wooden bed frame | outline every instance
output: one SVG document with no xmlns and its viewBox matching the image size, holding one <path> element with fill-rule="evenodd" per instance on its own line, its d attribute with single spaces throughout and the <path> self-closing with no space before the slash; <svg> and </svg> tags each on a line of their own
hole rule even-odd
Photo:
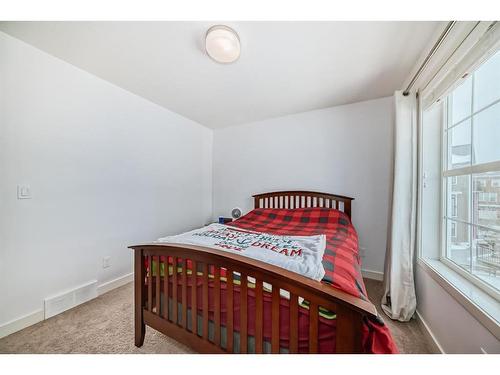
<svg viewBox="0 0 500 375">
<path fill-rule="evenodd" d="M 279 353 L 280 289 L 290 292 L 290 336 L 289 353 L 298 353 L 298 296 L 302 297 L 309 302 L 310 319 L 309 334 L 309 353 L 318 353 L 318 311 L 319 305 L 336 313 L 336 353 L 362 353 L 362 326 L 364 317 L 377 315 L 375 305 L 325 284 L 268 264 L 228 252 L 196 246 L 162 243 L 131 246 L 135 254 L 135 346 L 143 346 L 146 325 L 153 328 L 201 353 L 233 353 L 234 328 L 233 293 L 233 272 L 239 273 L 242 281 L 249 277 L 255 278 L 255 353 L 263 353 L 263 283 L 272 284 L 271 353 Z M 306 191 L 284 191 L 254 195 L 256 208 L 291 208 L 322 207 L 342 209 L 350 218 L 352 197 Z M 244 353 L 248 352 L 247 309 L 248 284 L 240 283 L 240 308 L 239 352 Z M 221 343 L 221 269 L 225 269 L 227 277 L 226 302 L 227 309 L 226 330 L 226 348 Z M 187 260 L 192 261 L 192 269 L 203 269 L 202 301 L 197 301 L 197 293 L 189 293 L 188 278 L 196 279 L 196 272 L 187 275 Z M 168 258 L 174 269 L 181 265 L 182 271 L 179 275 L 175 272 L 158 277 L 147 271 L 145 264 L 146 258 L 150 266 L 154 260 L 158 265 Z M 213 322 L 214 328 L 213 341 L 209 336 L 209 265 L 213 267 L 214 312 Z M 188 328 L 188 294 L 191 301 L 191 311 L 202 310 L 202 330 Z M 163 308 L 170 282 L 174 285 L 180 282 L 181 293 L 174 287 L 170 292 L 173 300 L 180 301 L 180 310 Z M 199 327 L 199 314 L 190 314 L 191 327 Z"/>
</svg>

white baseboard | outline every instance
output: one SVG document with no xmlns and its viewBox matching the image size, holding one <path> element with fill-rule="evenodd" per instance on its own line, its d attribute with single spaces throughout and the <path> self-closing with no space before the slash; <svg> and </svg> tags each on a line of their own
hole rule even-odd
<svg viewBox="0 0 500 375">
<path fill-rule="evenodd" d="M 432 332 L 427 324 L 418 311 L 416 311 L 415 317 L 422 331 L 426 337 L 427 342 L 429 343 L 433 352 L 433 353 L 444 354 L 445 354 L 445 352 Z"/>
<path fill-rule="evenodd" d="M 40 309 L 33 312 L 29 314 L 19 318 L 6 323 L 0 326 L 0 338 L 2 338 L 44 320 L 44 310 Z"/>
<path fill-rule="evenodd" d="M 132 281 L 134 277 L 134 273 L 133 272 L 117 278 L 113 280 L 100 284 L 97 288 L 97 292 L 99 296 L 112 290 L 119 287 L 124 285 Z"/>
<path fill-rule="evenodd" d="M 384 273 L 382 272 L 364 269 L 362 269 L 361 272 L 362 272 L 362 276 L 365 278 L 381 281 L 383 281 Z"/>
</svg>

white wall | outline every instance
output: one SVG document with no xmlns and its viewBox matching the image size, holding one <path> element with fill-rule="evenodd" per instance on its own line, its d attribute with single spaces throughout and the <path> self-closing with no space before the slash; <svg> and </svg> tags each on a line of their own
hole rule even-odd
<svg viewBox="0 0 500 375">
<path fill-rule="evenodd" d="M 476 353 L 481 354 L 481 348 L 491 354 L 496 353 L 500 353 L 500 341 L 475 318 L 455 299 L 432 278 L 422 266 L 416 264 L 416 280 L 417 308 L 418 312 L 423 319 L 434 336 L 438 344 L 445 353 Z"/>
<path fill-rule="evenodd" d="M 232 127 L 214 130 L 214 171 L 213 176 L 214 216 L 229 216 L 231 208 L 238 206 L 247 211 L 253 207 L 252 194 L 277 190 L 314 190 L 335 193 L 354 197 L 353 208 L 353 220 L 360 238 L 360 246 L 366 248 L 366 255 L 363 260 L 363 268 L 378 272 L 383 272 L 387 235 L 390 189 L 392 170 L 393 126 L 393 99 L 389 97 L 365 102 L 313 111 Z"/>
<path fill-rule="evenodd" d="M 96 279 L 102 283 L 131 272 L 131 252 L 126 246 L 151 240 L 204 224 L 211 218 L 211 179 L 212 131 L 200 125 L 108 83 L 0 32 L 0 325 L 42 308 L 43 298 Z M 17 201 L 16 186 L 21 183 L 31 184 L 33 199 Z M 111 256 L 111 268 L 102 269 L 103 256 Z"/>
</svg>

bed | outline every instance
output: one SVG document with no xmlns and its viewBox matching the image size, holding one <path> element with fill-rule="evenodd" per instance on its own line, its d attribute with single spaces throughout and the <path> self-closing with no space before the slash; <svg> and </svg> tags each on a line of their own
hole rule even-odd
<svg viewBox="0 0 500 375">
<path fill-rule="evenodd" d="M 131 246 L 134 251 L 135 292 L 135 346 L 143 346 L 146 325 L 202 353 L 396 353 L 397 349 L 390 333 L 367 296 L 361 273 L 357 234 L 351 222 L 351 198 L 332 194 L 303 191 L 283 191 L 254 195 L 254 210 L 228 225 L 235 228 L 279 235 L 292 235 L 309 236 L 319 234 L 326 234 L 326 247 L 322 262 L 325 270 L 323 281 L 316 281 L 279 267 L 234 253 L 207 247 L 174 243 L 156 243 Z"/>
</svg>

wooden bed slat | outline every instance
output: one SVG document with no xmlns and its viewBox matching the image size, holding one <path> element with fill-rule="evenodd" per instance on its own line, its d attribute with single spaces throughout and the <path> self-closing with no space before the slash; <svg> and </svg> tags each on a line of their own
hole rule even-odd
<svg viewBox="0 0 500 375">
<path fill-rule="evenodd" d="M 148 260 L 149 270 L 147 278 L 147 285 L 148 295 L 147 300 L 148 298 L 147 305 L 148 311 L 152 312 L 152 302 L 153 298 L 152 287 L 152 279 L 153 269 L 152 256 L 148 254 Z"/>
<path fill-rule="evenodd" d="M 274 285 L 272 287 L 272 310 L 271 319 L 272 323 L 271 342 L 271 350 L 273 354 L 279 353 L 280 347 L 280 342 L 279 337 L 280 331 L 279 320 L 280 298 L 280 289 Z"/>
<path fill-rule="evenodd" d="M 165 255 L 164 260 L 164 294 L 163 313 L 164 319 L 169 319 L 169 305 L 168 307 L 169 299 L 169 257 Z"/>
<path fill-rule="evenodd" d="M 260 355 L 263 351 L 263 284 L 262 280 L 257 279 L 255 285 L 255 305 L 256 309 L 255 316 L 255 352 Z"/>
<path fill-rule="evenodd" d="M 155 291 L 155 297 L 156 305 L 155 303 L 156 313 L 158 315 L 160 315 L 161 299 L 161 270 L 160 266 L 161 266 L 160 260 L 160 256 L 156 256 L 156 266 L 157 264 L 155 283 L 156 290 Z"/>
<path fill-rule="evenodd" d="M 220 314 L 221 310 L 220 285 L 220 268 L 214 264 L 214 323 L 215 327 L 214 342 L 219 348 L 221 344 L 221 318 Z"/>
<path fill-rule="evenodd" d="M 315 302 L 310 302 L 309 307 L 309 353 L 318 353 L 318 306 Z"/>
<path fill-rule="evenodd" d="M 198 335 L 197 312 L 197 262 L 193 260 L 192 261 L 192 273 L 191 278 L 192 276 L 191 309 L 191 331 L 197 335 Z"/>
<path fill-rule="evenodd" d="M 248 317 L 247 304 L 248 300 L 247 295 L 248 282 L 247 275 L 241 272 L 240 281 L 240 353 L 242 354 L 247 353 L 248 339 L 247 334 L 248 328 L 247 315 Z"/>
<path fill-rule="evenodd" d="M 290 330 L 289 334 L 290 346 L 290 353 L 294 354 L 298 353 L 298 296 L 290 292 L 290 306 L 289 310 L 290 314 Z"/>
<path fill-rule="evenodd" d="M 208 340 L 209 326 L 208 328 L 209 320 L 209 313 L 208 309 L 209 305 L 209 284 L 208 286 L 209 278 L 209 268 L 207 263 L 203 263 L 203 324 L 202 331 L 204 340 Z"/>
<path fill-rule="evenodd" d="M 227 339 L 226 342 L 226 349 L 228 353 L 233 353 L 233 328 L 234 330 L 233 321 L 233 273 L 232 269 L 227 268 L 226 297 L 227 297 L 226 306 L 227 311 L 226 334 Z"/>
<path fill-rule="evenodd" d="M 177 266 L 177 257 L 173 256 L 175 257 L 172 257 L 172 321 L 176 324 L 178 324 L 178 287 Z"/>
<path fill-rule="evenodd" d="M 183 259 L 182 266 L 182 272 L 181 276 L 182 284 L 182 318 L 181 325 L 186 329 L 188 328 L 187 319 L 187 259 Z"/>
</svg>

